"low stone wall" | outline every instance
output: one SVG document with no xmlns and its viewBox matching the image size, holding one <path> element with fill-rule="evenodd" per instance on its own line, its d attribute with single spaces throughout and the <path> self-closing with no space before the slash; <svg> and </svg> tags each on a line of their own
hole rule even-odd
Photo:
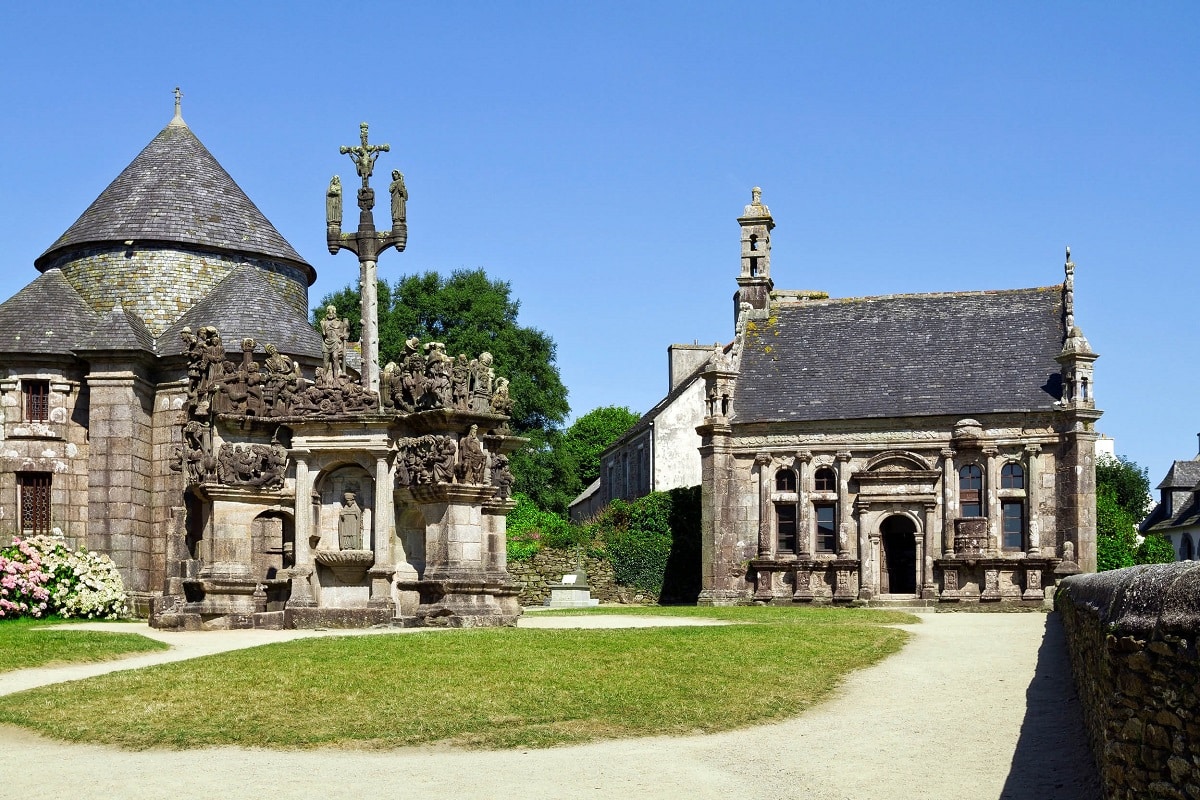
<svg viewBox="0 0 1200 800">
<path fill-rule="evenodd" d="M 542 549 L 529 561 L 508 562 L 508 570 L 514 582 L 522 587 L 518 600 L 523 605 L 543 605 L 550 595 L 549 584 L 559 584 L 564 575 L 574 572 L 576 568 L 576 556 L 575 551 Z M 611 565 L 605 560 L 584 556 L 583 561 L 592 597 L 606 603 L 655 602 L 656 598 L 642 596 L 634 590 L 616 585 Z"/>
<path fill-rule="evenodd" d="M 1200 799 L 1200 659 L 1196 648 L 1200 634 L 1200 562 L 1181 562 L 1172 564 L 1146 565 L 1096 574 L 1071 576 L 1063 582 L 1055 600 L 1065 627 L 1076 686 L 1107 800 Z"/>
</svg>

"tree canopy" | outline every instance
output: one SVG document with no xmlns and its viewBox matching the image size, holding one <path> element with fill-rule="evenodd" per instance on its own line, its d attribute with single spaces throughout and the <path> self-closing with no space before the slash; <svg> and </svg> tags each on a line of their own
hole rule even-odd
<svg viewBox="0 0 1200 800">
<path fill-rule="evenodd" d="M 518 435 L 530 437 L 530 446 L 514 454 L 511 463 L 516 490 L 526 493 L 543 507 L 562 511 L 574 495 L 562 500 L 571 491 L 561 485 L 570 478 L 570 470 L 553 448 L 561 436 L 561 427 L 569 412 L 568 396 L 555 363 L 556 347 L 551 337 L 542 331 L 518 324 L 519 301 L 512 298 L 509 282 L 490 279 L 482 269 L 456 271 L 446 278 L 436 272 L 401 276 L 391 285 L 381 280 L 378 284 L 379 347 L 381 364 L 402 359 L 405 339 L 415 335 L 423 342 L 442 341 L 449 356 L 465 353 L 472 359 L 485 351 L 492 353 L 495 375 L 509 378 L 513 403 L 512 428 Z M 361 338 L 360 291 L 355 285 L 326 296 L 314 313 L 314 323 L 327 305 L 334 304 L 340 316 L 349 320 L 351 340 Z"/>
<path fill-rule="evenodd" d="M 1136 525 L 1144 518 L 1150 498 L 1150 486 L 1147 470 L 1123 456 L 1118 458 L 1101 456 L 1096 463 L 1097 497 L 1097 569 L 1101 571 L 1126 567 L 1152 560 L 1161 560 L 1164 550 L 1158 542 L 1138 547 Z"/>
<path fill-rule="evenodd" d="M 568 456 L 574 463 L 581 491 L 600 476 L 600 457 L 604 450 L 618 439 L 638 421 L 639 416 L 627 407 L 603 406 L 592 410 L 572 423 L 563 436 L 562 446 Z"/>
</svg>

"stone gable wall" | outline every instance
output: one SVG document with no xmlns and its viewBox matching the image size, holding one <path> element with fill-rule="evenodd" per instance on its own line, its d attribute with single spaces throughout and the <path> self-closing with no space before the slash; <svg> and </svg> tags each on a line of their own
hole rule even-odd
<svg viewBox="0 0 1200 800">
<path fill-rule="evenodd" d="M 1200 562 L 1179 562 L 1171 564 L 1147 565 L 1103 573 L 1073 576 L 1064 581 L 1055 603 L 1062 616 L 1075 680 L 1106 800 L 1129 800 L 1149 798 L 1200 798 L 1200 658 L 1197 647 L 1200 636 Z"/>
</svg>

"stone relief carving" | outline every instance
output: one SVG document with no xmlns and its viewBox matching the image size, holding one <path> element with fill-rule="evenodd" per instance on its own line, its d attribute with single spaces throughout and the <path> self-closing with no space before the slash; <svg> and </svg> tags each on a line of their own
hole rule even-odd
<svg viewBox="0 0 1200 800">
<path fill-rule="evenodd" d="M 385 365 L 381 379 L 382 402 L 385 409 L 405 413 L 441 409 L 450 409 L 510 415 L 512 407 L 508 379 L 495 377 L 491 367 L 492 357 L 487 351 L 469 362 L 465 353 L 452 358 L 446 353 L 444 342 L 431 342 L 423 346 L 415 335 L 406 341 L 401 363 L 390 362 Z"/>
<path fill-rule="evenodd" d="M 286 448 L 277 441 L 269 445 L 259 444 L 225 444 L 220 448 L 217 463 L 217 478 L 222 484 L 274 488 L 282 486 L 288 463 L 288 453 Z"/>
<path fill-rule="evenodd" d="M 396 484 L 402 487 L 417 485 L 434 485 L 453 482 L 457 456 L 457 447 L 453 437 L 446 435 L 426 435 L 418 437 L 404 438 L 397 441 L 398 453 L 396 464 Z"/>
<path fill-rule="evenodd" d="M 515 481 L 509 466 L 509 460 L 506 456 L 497 454 L 494 458 L 491 473 L 491 483 L 497 487 L 497 497 L 502 500 L 506 500 L 512 495 L 512 487 Z"/>
</svg>

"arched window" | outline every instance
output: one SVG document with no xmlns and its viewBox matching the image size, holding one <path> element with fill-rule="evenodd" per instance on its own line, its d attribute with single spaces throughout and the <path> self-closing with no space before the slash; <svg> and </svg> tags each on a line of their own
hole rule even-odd
<svg viewBox="0 0 1200 800">
<path fill-rule="evenodd" d="M 777 471 L 775 478 L 776 491 L 783 492 L 796 492 L 796 476 L 793 470 L 785 467 Z"/>
<path fill-rule="evenodd" d="M 828 467 L 822 467 L 816 470 L 814 477 L 814 490 L 820 492 L 832 492 L 836 491 L 836 476 L 833 470 Z"/>
<path fill-rule="evenodd" d="M 959 493 L 960 509 L 962 517 L 982 517 L 982 472 L 979 466 L 971 464 L 963 466 L 959 471 Z"/>
<path fill-rule="evenodd" d="M 1194 560 L 1194 547 L 1190 532 L 1181 534 L 1181 543 L 1179 561 L 1185 561 Z"/>
<path fill-rule="evenodd" d="M 1018 464 L 1013 462 L 1009 462 L 1002 467 L 1001 474 L 1001 489 L 1024 489 L 1024 472 L 1022 467 Z"/>
</svg>

